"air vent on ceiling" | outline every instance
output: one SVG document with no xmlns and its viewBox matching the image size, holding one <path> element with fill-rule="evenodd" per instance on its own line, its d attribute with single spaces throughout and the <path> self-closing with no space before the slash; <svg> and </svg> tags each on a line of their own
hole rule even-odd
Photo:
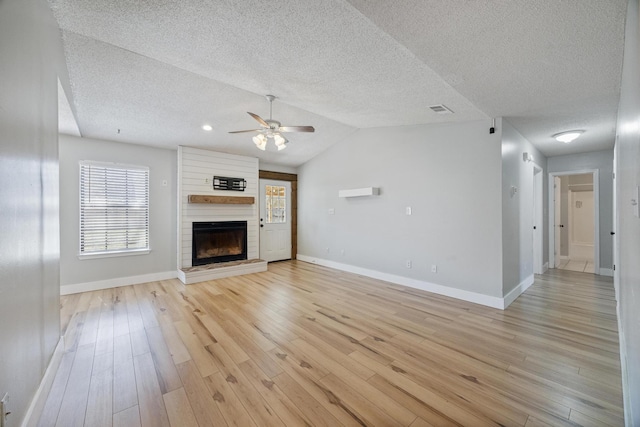
<svg viewBox="0 0 640 427">
<path fill-rule="evenodd" d="M 429 107 L 431 110 L 438 114 L 451 114 L 454 112 L 445 106 L 446 105 L 441 104 L 437 104 L 439 105 L 434 105 Z"/>
</svg>

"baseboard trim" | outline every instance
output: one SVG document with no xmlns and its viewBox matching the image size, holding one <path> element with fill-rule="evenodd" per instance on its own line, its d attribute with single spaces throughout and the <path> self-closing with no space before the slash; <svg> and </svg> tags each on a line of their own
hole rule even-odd
<svg viewBox="0 0 640 427">
<path fill-rule="evenodd" d="M 175 270 L 163 272 L 146 274 L 142 275 L 123 277 L 98 281 L 66 285 L 61 286 L 60 291 L 60 295 L 66 295 L 84 292 L 93 291 L 137 284 L 170 279 L 177 278 L 177 272 Z"/>
<path fill-rule="evenodd" d="M 614 276 L 614 272 L 613 269 L 605 268 L 600 268 L 599 271 L 599 275 L 612 277 Z"/>
<path fill-rule="evenodd" d="M 534 275 L 532 274 L 526 278 L 522 281 L 504 297 L 504 308 L 506 308 L 531 286 L 534 282 Z"/>
<path fill-rule="evenodd" d="M 631 416 L 631 405 L 629 393 L 628 374 L 626 344 L 626 336 L 623 325 L 621 321 L 620 308 L 620 304 L 619 301 L 616 306 L 619 342 L 619 356 L 620 356 L 623 398 L 623 410 L 625 423 L 625 427 L 632 427 L 633 420 Z"/>
<path fill-rule="evenodd" d="M 297 254 L 297 260 L 327 267 L 393 283 L 437 294 L 462 300 L 499 309 L 505 309 L 504 298 L 495 297 L 454 288 L 419 280 L 377 271 L 309 256 L 301 254 Z"/>
<path fill-rule="evenodd" d="M 61 336 L 51 358 L 38 388 L 29 406 L 21 424 L 21 427 L 35 427 L 38 423 L 43 409 L 52 386 L 63 356 L 65 347 L 64 342 L 64 337 Z"/>
</svg>

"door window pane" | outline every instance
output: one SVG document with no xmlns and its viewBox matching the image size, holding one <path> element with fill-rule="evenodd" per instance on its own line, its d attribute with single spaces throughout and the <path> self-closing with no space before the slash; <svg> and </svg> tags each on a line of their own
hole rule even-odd
<svg viewBox="0 0 640 427">
<path fill-rule="evenodd" d="M 265 185 L 265 210 L 266 215 L 265 222 L 269 224 L 276 223 L 286 223 L 286 187 L 281 186 Z"/>
</svg>

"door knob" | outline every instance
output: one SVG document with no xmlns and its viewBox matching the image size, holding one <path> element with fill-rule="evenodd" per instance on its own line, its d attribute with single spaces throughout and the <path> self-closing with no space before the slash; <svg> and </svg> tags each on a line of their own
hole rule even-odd
<svg viewBox="0 0 640 427">
<path fill-rule="evenodd" d="M 615 233 L 616 232 L 612 231 L 611 230 L 610 235 L 615 235 Z"/>
</svg>

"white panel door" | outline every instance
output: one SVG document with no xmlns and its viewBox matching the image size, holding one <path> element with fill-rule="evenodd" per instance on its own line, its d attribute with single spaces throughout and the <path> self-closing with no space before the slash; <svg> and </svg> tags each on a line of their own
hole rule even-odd
<svg viewBox="0 0 640 427">
<path fill-rule="evenodd" d="M 262 179 L 260 181 L 260 258 L 269 262 L 281 260 L 290 259 L 292 246 L 291 239 L 291 211 L 290 207 L 291 197 L 291 183 L 287 181 L 266 180 Z"/>
</svg>

